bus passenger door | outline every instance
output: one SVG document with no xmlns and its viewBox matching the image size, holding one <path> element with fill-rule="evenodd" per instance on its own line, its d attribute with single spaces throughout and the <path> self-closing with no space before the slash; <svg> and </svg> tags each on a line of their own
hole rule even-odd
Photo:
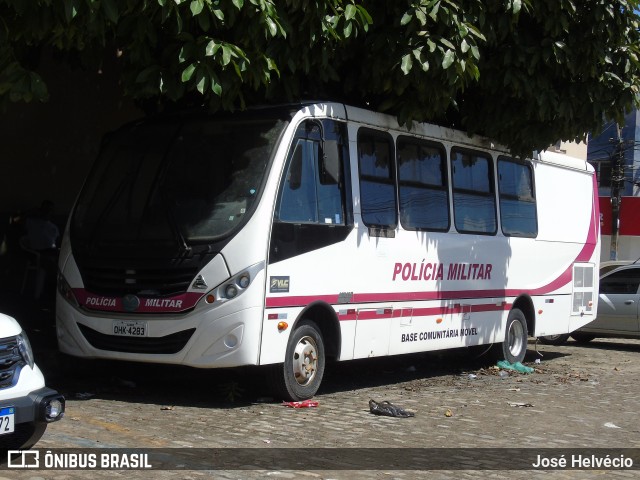
<svg viewBox="0 0 640 480">
<path fill-rule="evenodd" d="M 393 308 L 389 307 L 379 307 L 375 308 L 361 308 L 357 310 L 356 330 L 354 348 L 354 358 L 364 358 L 378 356 L 384 356 L 389 354 L 389 342 L 393 313 Z"/>
</svg>

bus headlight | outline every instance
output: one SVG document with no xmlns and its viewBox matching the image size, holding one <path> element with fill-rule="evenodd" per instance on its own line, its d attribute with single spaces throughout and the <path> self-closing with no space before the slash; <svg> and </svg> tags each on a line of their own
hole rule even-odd
<svg viewBox="0 0 640 480">
<path fill-rule="evenodd" d="M 239 278 L 238 283 L 239 286 L 244 289 L 248 287 L 250 283 L 250 278 L 248 274 L 244 274 Z"/>
<path fill-rule="evenodd" d="M 230 299 L 235 297 L 238 295 L 238 291 L 237 287 L 233 284 L 230 284 L 226 286 L 225 291 L 225 297 Z"/>
<path fill-rule="evenodd" d="M 70 286 L 61 272 L 58 272 L 57 281 L 57 287 L 58 291 L 63 298 L 74 307 L 78 307 L 79 305 L 73 291 Z"/>
<path fill-rule="evenodd" d="M 219 286 L 208 294 L 211 298 L 224 299 L 232 299 L 243 293 L 251 284 L 251 277 L 250 273 L 245 271 L 233 277 L 222 285 Z M 206 302 L 212 303 L 207 296 Z"/>
</svg>

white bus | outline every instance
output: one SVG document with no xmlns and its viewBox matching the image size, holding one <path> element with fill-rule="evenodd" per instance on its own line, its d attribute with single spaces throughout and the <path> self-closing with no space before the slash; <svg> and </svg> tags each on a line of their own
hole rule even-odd
<svg viewBox="0 0 640 480">
<path fill-rule="evenodd" d="M 593 169 L 584 161 L 546 152 L 524 161 L 486 139 L 423 123 L 401 128 L 393 117 L 335 103 L 312 103 L 258 109 L 216 116 L 195 112 L 168 115 L 133 123 L 108 136 L 70 216 L 61 247 L 56 318 L 59 347 L 65 353 L 80 357 L 177 364 L 207 368 L 265 365 L 276 391 L 283 399 L 310 399 L 318 390 L 327 360 L 338 361 L 482 345 L 511 362 L 523 361 L 529 337 L 571 332 L 593 320 L 597 305 L 597 266 L 599 262 L 599 217 Z"/>
</svg>

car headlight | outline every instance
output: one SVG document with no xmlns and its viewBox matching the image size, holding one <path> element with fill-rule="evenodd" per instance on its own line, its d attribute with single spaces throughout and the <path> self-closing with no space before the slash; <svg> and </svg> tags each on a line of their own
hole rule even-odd
<svg viewBox="0 0 640 480">
<path fill-rule="evenodd" d="M 32 349 L 26 333 L 23 330 L 17 337 L 17 343 L 19 352 L 26 364 L 33 368 L 35 363 Z"/>
</svg>

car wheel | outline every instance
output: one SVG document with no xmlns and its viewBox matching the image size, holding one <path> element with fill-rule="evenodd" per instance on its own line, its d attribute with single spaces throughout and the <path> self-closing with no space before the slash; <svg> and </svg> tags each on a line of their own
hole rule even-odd
<svg viewBox="0 0 640 480">
<path fill-rule="evenodd" d="M 287 345 L 284 364 L 274 365 L 272 372 L 272 384 L 275 394 L 285 400 L 298 401 L 313 398 L 319 387 L 325 370 L 325 355 L 323 338 L 316 324 L 309 320 L 303 320 L 299 326 L 292 332 Z"/>
<path fill-rule="evenodd" d="M 493 350 L 494 357 L 499 360 L 505 360 L 512 364 L 523 361 L 527 350 L 528 329 L 527 328 L 526 317 L 520 309 L 514 308 L 510 312 L 507 320 L 505 338 L 503 342 L 494 345 Z"/>
<path fill-rule="evenodd" d="M 580 332 L 572 332 L 571 336 L 576 342 L 581 343 L 587 343 L 591 341 L 596 338 L 596 335 L 588 333 Z"/>
<path fill-rule="evenodd" d="M 542 344 L 551 345 L 560 345 L 564 344 L 567 340 L 571 334 L 559 334 L 557 335 L 551 335 L 538 337 L 538 339 Z"/>
</svg>

